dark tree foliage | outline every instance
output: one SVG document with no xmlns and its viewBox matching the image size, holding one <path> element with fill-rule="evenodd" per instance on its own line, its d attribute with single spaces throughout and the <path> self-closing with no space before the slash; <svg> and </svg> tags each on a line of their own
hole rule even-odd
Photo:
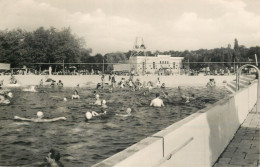
<svg viewBox="0 0 260 167">
<path fill-rule="evenodd" d="M 91 56 L 92 50 L 84 48 L 85 42 L 83 39 L 73 35 L 70 28 L 65 28 L 58 30 L 52 27 L 48 29 L 41 27 L 34 31 L 28 32 L 21 29 L 11 30 L 12 31 L 6 30 L 0 31 L 0 62 L 6 63 L 10 63 L 13 68 L 19 68 L 25 65 L 29 67 L 36 68 L 35 64 L 40 63 L 88 63 L 83 65 L 74 65 L 79 69 L 91 71 L 103 71 L 103 61 L 104 63 L 104 68 L 105 72 L 110 73 L 113 68 L 113 63 L 127 63 L 128 59 L 135 53 L 132 50 L 125 53 L 120 52 L 108 53 L 104 55 L 98 54 Z M 212 49 L 202 49 L 190 51 L 189 50 L 181 51 L 176 51 L 172 50 L 166 51 L 160 51 L 156 50 L 155 52 L 147 51 L 146 56 L 155 56 L 159 54 L 166 54 L 175 57 L 184 57 L 184 67 L 196 70 L 207 67 L 210 67 L 210 69 L 215 70 L 234 67 L 235 64 L 239 65 L 239 62 L 247 62 L 249 61 L 254 62 L 255 58 L 255 53 L 258 57 L 258 62 L 260 59 L 260 47 L 258 46 L 247 48 L 243 45 L 239 45 L 237 38 L 234 41 L 234 46 L 232 49 L 230 44 L 225 49 L 224 47 Z M 61 66 L 56 65 L 55 70 L 61 70 Z M 68 70 L 69 65 L 65 66 Z M 45 68 L 49 68 L 47 64 Z M 216 63 L 210 63 L 212 62 L 218 62 Z"/>
<path fill-rule="evenodd" d="M 2 62 L 11 63 L 11 67 L 20 67 L 23 65 L 27 65 L 29 66 L 35 63 L 57 63 L 68 62 L 73 63 L 80 62 L 81 50 L 85 44 L 83 40 L 79 38 L 72 34 L 70 28 L 64 28 L 61 30 L 57 30 L 54 28 L 45 29 L 41 27 L 32 32 L 27 32 L 23 30 L 19 29 L 10 31 L 6 30 L 4 31 L 0 31 L 0 61 Z"/>
</svg>

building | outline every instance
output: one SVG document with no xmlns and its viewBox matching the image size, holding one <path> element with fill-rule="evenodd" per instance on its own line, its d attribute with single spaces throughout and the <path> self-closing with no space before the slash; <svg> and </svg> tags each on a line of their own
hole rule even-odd
<svg viewBox="0 0 260 167">
<path fill-rule="evenodd" d="M 171 55 L 159 55 L 155 56 L 136 56 L 130 57 L 129 62 L 132 70 L 133 70 L 138 74 L 154 74 L 165 75 L 178 74 L 180 73 L 180 69 L 183 67 L 182 60 L 185 58 L 183 57 L 171 57 Z"/>
<path fill-rule="evenodd" d="M 114 64 L 113 66 L 113 70 L 114 72 L 119 74 L 122 73 L 129 73 L 131 71 L 131 67 L 130 64 Z"/>
</svg>

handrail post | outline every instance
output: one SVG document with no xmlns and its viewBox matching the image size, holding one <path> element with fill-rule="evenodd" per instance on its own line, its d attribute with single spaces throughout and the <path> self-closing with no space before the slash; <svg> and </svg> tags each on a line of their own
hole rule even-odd
<svg viewBox="0 0 260 167">
<path fill-rule="evenodd" d="M 236 79 L 236 90 L 239 90 L 239 80 L 240 74 L 243 68 L 247 66 L 249 66 L 255 68 L 257 72 L 258 76 L 258 80 L 257 91 L 257 96 L 256 107 L 256 111 L 259 115 L 260 113 L 260 82 L 259 75 L 260 77 L 260 72 L 258 68 L 258 67 L 255 66 L 250 64 L 246 64 L 242 66 L 237 70 Z"/>
</svg>

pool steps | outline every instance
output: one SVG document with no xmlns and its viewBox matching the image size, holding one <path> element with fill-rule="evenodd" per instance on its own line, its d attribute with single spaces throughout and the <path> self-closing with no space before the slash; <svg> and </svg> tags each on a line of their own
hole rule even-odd
<svg viewBox="0 0 260 167">
<path fill-rule="evenodd" d="M 253 75 L 254 76 L 250 75 L 242 75 L 240 78 L 239 85 L 240 89 L 242 89 L 248 86 L 248 84 L 249 86 L 251 82 L 255 80 L 255 76 Z M 236 92 L 236 80 L 234 80 L 228 83 L 227 84 L 225 87 L 231 92 L 233 93 Z"/>
</svg>

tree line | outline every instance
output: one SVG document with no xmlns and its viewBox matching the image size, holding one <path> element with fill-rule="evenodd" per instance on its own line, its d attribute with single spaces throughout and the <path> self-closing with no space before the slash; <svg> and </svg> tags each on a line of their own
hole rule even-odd
<svg viewBox="0 0 260 167">
<path fill-rule="evenodd" d="M 130 56 L 132 55 L 133 51 L 108 53 L 104 55 L 100 54 L 92 55 L 92 51 L 90 48 L 86 49 L 86 43 L 84 39 L 76 36 L 72 33 L 70 28 L 63 28 L 59 30 L 53 27 L 47 29 L 40 27 L 35 30 L 30 32 L 21 29 L 9 30 L 4 30 L 0 31 L 0 63 L 10 63 L 12 68 L 20 68 L 25 65 L 31 68 L 38 68 L 39 63 L 47 63 L 40 66 L 47 68 L 49 63 L 91 63 L 79 66 L 76 68 L 83 68 L 89 70 L 96 70 L 103 71 L 103 63 L 105 64 L 104 69 L 107 72 L 113 71 L 113 67 L 112 63 L 126 63 Z M 154 51 L 156 52 L 147 51 L 146 55 L 151 56 L 155 56 L 159 54 L 165 54 L 177 57 L 184 57 L 184 64 L 189 63 L 189 68 L 196 70 L 205 67 L 210 67 L 211 69 L 230 68 L 236 63 L 242 62 L 246 62 L 254 60 L 254 55 L 260 55 L 260 47 L 258 46 L 247 48 L 243 45 L 239 45 L 237 39 L 235 39 L 233 49 L 230 44 L 226 47 L 211 49 L 202 49 L 190 51 L 187 50 L 183 51 L 176 51 L 172 50 L 168 51 Z M 63 67 L 57 65 L 58 70 Z M 210 63 L 212 62 L 220 62 L 218 63 Z M 194 63 L 199 62 L 201 63 Z"/>
</svg>

